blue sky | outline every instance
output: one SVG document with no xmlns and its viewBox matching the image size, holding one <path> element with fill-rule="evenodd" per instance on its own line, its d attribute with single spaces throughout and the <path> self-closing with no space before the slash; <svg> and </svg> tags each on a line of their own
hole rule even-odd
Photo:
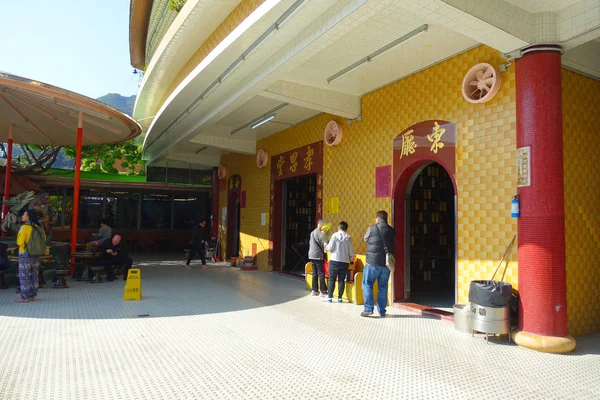
<svg viewBox="0 0 600 400">
<path fill-rule="evenodd" d="M 129 61 L 129 0 L 0 0 L 0 14 L 2 18 L 0 25 L 0 70 L 51 84 L 94 98 L 110 93 L 117 93 L 127 96 L 138 93 L 139 75 L 134 76 Z"/>
</svg>

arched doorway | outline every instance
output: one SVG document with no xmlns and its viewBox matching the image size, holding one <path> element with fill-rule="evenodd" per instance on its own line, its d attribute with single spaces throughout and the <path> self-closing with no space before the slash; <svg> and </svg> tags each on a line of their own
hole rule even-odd
<svg viewBox="0 0 600 400">
<path fill-rule="evenodd" d="M 241 187 L 242 183 L 241 176 L 238 175 L 234 175 L 229 179 L 228 188 L 227 219 L 227 258 L 238 257 L 240 252 L 240 231 L 241 209 Z"/>
<path fill-rule="evenodd" d="M 407 301 L 418 302 L 433 307 L 446 307 L 448 302 L 451 306 L 456 297 L 456 274 L 457 264 L 456 232 L 457 226 L 456 213 L 455 154 L 456 131 L 454 123 L 439 121 L 422 121 L 403 131 L 394 141 L 394 165 L 393 222 L 397 234 L 395 248 L 397 264 L 394 274 L 394 301 Z"/>
<path fill-rule="evenodd" d="M 406 221 L 405 225 L 406 241 L 405 272 L 406 286 L 410 295 L 410 301 L 416 303 L 438 308 L 451 308 L 455 298 L 456 274 L 456 233 L 455 194 L 453 182 L 446 170 L 439 163 L 433 162 L 427 164 L 414 173 L 408 188 L 406 200 Z"/>
</svg>

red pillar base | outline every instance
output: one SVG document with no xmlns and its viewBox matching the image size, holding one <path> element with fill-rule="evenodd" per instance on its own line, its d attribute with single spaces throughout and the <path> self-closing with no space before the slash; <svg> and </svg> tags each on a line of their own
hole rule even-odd
<svg viewBox="0 0 600 400">
<path fill-rule="evenodd" d="M 576 342 L 574 338 L 570 336 L 562 337 L 548 336 L 538 335 L 531 333 L 516 330 L 513 333 L 513 339 L 515 343 L 521 347 L 541 352 L 548 353 L 563 354 L 572 352 L 576 347 Z"/>
</svg>

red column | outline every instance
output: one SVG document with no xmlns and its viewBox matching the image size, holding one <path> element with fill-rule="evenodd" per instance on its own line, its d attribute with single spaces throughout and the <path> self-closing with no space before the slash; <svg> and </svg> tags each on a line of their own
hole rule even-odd
<svg viewBox="0 0 600 400">
<path fill-rule="evenodd" d="M 9 125 L 8 137 L 7 150 L 7 155 L 5 177 L 4 200 L 10 200 L 11 171 L 13 150 L 13 138 L 14 126 L 11 122 Z M 5 217 L 9 210 L 7 205 L 3 205 L 3 217 Z M 3 235 L 5 234 L 3 231 Z"/>
<path fill-rule="evenodd" d="M 518 272 L 520 301 L 519 308 L 519 329 L 531 338 L 534 342 L 516 340 L 518 344 L 541 351 L 566 352 L 555 349 L 549 337 L 568 338 L 567 319 L 564 208 L 561 63 L 561 47 L 552 45 L 539 45 L 522 50 L 523 57 L 517 60 L 516 69 L 517 148 L 530 147 L 530 186 L 517 189 L 520 199 L 520 217 L 518 223 L 519 250 L 518 255 L 519 268 Z"/>
<path fill-rule="evenodd" d="M 219 185 L 218 168 L 214 167 L 212 173 L 212 210 L 211 214 L 212 216 L 210 232 L 211 230 L 211 237 L 217 238 L 218 234 L 219 212 L 219 197 L 220 189 Z"/>
<path fill-rule="evenodd" d="M 71 252 L 76 252 L 79 205 L 80 189 L 80 175 L 82 152 L 83 121 L 83 113 L 80 112 L 78 118 L 77 141 L 76 147 L 75 174 L 73 205 L 73 211 L 71 227 Z M 71 268 L 71 274 L 75 273 L 73 265 Z"/>
</svg>

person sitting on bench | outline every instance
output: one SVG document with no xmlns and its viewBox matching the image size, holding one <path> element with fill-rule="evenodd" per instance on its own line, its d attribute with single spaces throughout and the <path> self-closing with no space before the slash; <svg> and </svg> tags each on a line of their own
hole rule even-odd
<svg viewBox="0 0 600 400">
<path fill-rule="evenodd" d="M 116 275 L 112 268 L 115 265 L 125 265 L 126 268 L 123 280 L 127 280 L 128 271 L 132 266 L 132 258 L 127 255 L 127 251 L 121 244 L 121 237 L 119 234 L 115 234 L 110 240 L 106 240 L 101 243 L 98 248 L 98 252 L 103 254 L 99 261 L 100 265 L 104 266 L 107 276 L 107 281 L 110 282 L 116 280 Z"/>
<path fill-rule="evenodd" d="M 0 242 L 0 271 L 5 270 L 9 268 L 9 263 L 8 254 L 7 256 L 8 245 L 4 243 Z"/>
</svg>

